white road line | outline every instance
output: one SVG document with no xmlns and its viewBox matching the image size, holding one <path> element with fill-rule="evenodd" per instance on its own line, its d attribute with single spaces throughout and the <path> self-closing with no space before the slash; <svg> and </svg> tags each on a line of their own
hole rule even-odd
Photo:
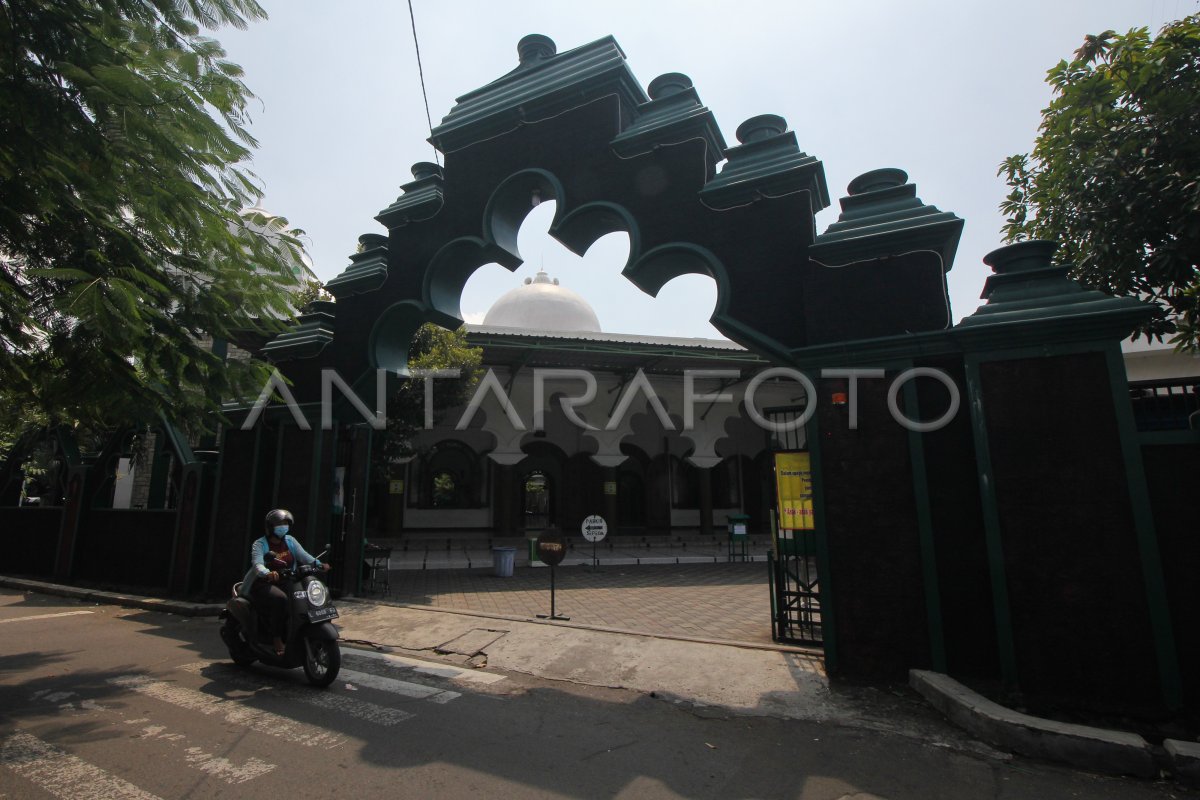
<svg viewBox="0 0 1200 800">
<path fill-rule="evenodd" d="M 239 703 L 140 675 L 127 675 L 108 680 L 111 684 L 135 691 L 173 705 L 207 715 L 220 715 L 232 725 L 248 727 L 261 733 L 286 739 L 304 746 L 334 748 L 344 743 L 345 739 L 330 732 L 269 712 L 244 706 Z"/>
<path fill-rule="evenodd" d="M 486 684 L 494 684 L 504 680 L 506 676 L 474 670 L 468 670 L 433 662 L 367 650 L 352 650 L 353 656 L 369 657 L 402 668 L 411 669 L 415 672 L 462 682 Z M 343 651 L 348 655 L 352 651 Z"/>
<path fill-rule="evenodd" d="M 328 711 L 348 714 L 365 721 L 387 727 L 406 721 L 414 716 L 410 712 L 365 701 L 331 690 L 318 690 L 307 687 L 279 686 L 264 683 L 225 665 L 206 663 L 194 663 L 181 666 L 180 670 L 196 674 L 207 674 L 217 671 L 222 684 L 255 692 L 266 691 L 289 702 L 299 702 Z"/>
<path fill-rule="evenodd" d="M 402 696 L 444 704 L 460 697 L 460 693 L 447 690 L 442 690 L 424 685 L 342 668 L 339 677 L 366 687 L 397 694 Z"/>
<path fill-rule="evenodd" d="M 26 733 L 15 733 L 0 743 L 0 764 L 52 794 L 65 800 L 160 800 L 156 796 L 96 766 Z"/>
<path fill-rule="evenodd" d="M 268 763 L 253 757 L 248 758 L 245 764 L 240 766 L 225 758 L 204 752 L 201 747 L 185 747 L 184 758 L 189 766 L 214 776 L 232 785 L 243 783 L 269 773 L 276 769 L 276 765 Z M 181 747 L 187 740 L 187 735 L 169 732 L 164 725 L 149 725 L 143 727 L 138 739 L 151 739 L 168 742 L 172 747 Z M 147 718 L 132 720 L 125 720 L 125 724 L 134 725 L 146 722 Z"/>
<path fill-rule="evenodd" d="M 96 613 L 89 610 L 77 610 L 75 611 L 62 612 L 19 617 L 0 620 L 0 624 L 38 620 L 89 614 Z"/>
<path fill-rule="evenodd" d="M 269 773 L 275 769 L 275 765 L 267 763 L 253 757 L 249 758 L 244 765 L 239 767 L 228 760 L 202 751 L 200 747 L 189 747 L 186 751 L 186 761 L 192 766 L 202 771 L 220 778 L 230 784 L 240 784 Z"/>
</svg>

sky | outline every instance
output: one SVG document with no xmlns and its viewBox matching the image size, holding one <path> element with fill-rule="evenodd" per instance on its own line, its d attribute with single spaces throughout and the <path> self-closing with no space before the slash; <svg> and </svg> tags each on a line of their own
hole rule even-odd
<svg viewBox="0 0 1200 800">
<path fill-rule="evenodd" d="M 741 121 L 766 112 L 785 117 L 802 150 L 822 160 L 833 204 L 816 218 L 819 232 L 835 221 L 846 185 L 859 174 L 885 166 L 905 169 L 923 201 L 967 220 L 948 284 L 955 321 L 975 311 L 988 270 L 980 259 L 1002 243 L 999 204 L 1007 192 L 996 168 L 1006 156 L 1031 150 L 1042 111 L 1051 98 L 1045 72 L 1079 46 L 1085 34 L 1163 24 L 1200 9 L 1196 0 L 1057 0 L 862 2 L 655 0 L 588 2 L 576 0 L 412 0 L 429 108 L 435 127 L 459 97 L 516 67 L 516 43 L 527 33 L 547 34 L 562 52 L 612 34 L 642 86 L 666 71 L 687 73 L 730 144 Z M 271 16 L 242 32 L 227 27 L 214 32 L 254 93 L 251 132 L 260 141 L 251 166 L 266 191 L 262 205 L 303 230 L 316 275 L 327 282 L 344 269 L 361 233 L 387 233 L 373 218 L 395 199 L 415 162 L 434 160 L 408 9 L 404 1 L 259 0 Z M 467 322 L 480 322 L 493 301 L 541 268 L 592 303 L 605 332 L 719 338 L 709 321 L 717 294 L 708 276 L 682 275 L 651 299 L 619 275 L 629 250 L 623 233 L 603 237 L 581 260 L 546 234 L 554 206 L 548 202 L 532 210 L 518 240 L 525 264 L 513 274 L 495 264 L 482 267 L 469 279 L 460 305 Z"/>
</svg>

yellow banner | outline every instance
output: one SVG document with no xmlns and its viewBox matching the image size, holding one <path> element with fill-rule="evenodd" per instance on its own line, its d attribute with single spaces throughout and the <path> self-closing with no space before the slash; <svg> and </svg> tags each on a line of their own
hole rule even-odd
<svg viewBox="0 0 1200 800">
<path fill-rule="evenodd" d="M 811 466 L 809 453 L 805 452 L 775 453 L 775 469 L 777 486 L 779 530 L 814 530 L 814 521 Z"/>
</svg>

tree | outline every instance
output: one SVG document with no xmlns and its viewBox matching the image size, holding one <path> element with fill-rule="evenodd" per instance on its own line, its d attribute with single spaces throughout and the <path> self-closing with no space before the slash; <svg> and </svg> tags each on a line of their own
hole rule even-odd
<svg viewBox="0 0 1200 800">
<path fill-rule="evenodd" d="M 409 370 L 460 370 L 458 379 L 436 379 L 433 402 L 435 423 L 448 410 L 467 403 L 479 379 L 482 349 L 468 344 L 464 329 L 449 331 L 429 322 L 418 329 L 409 348 Z M 407 381 L 387 403 L 387 427 L 373 447 L 374 470 L 379 478 L 390 477 L 398 460 L 415 454 L 413 438 L 423 428 L 425 419 L 425 393 L 424 380 Z"/>
<path fill-rule="evenodd" d="M 1032 155 L 1011 155 L 999 168 L 1011 191 L 1000 207 L 1007 218 L 1003 234 L 1009 243 L 1032 237 L 1060 241 L 1059 260 L 1073 264 L 1073 275 L 1086 285 L 1114 295 L 1140 297 L 1154 303 L 1155 316 L 1136 333 L 1160 339 L 1168 333 L 1180 349 L 1197 350 L 1200 319 L 1200 96 L 1200 14 L 1168 24 L 1153 39 L 1146 28 L 1088 36 L 1070 61 L 1063 60 L 1047 73 L 1055 96 L 1044 112 Z"/>
<path fill-rule="evenodd" d="M 302 310 L 310 303 L 316 301 L 333 301 L 333 297 L 318 280 L 308 279 L 302 281 L 298 289 L 292 293 L 291 303 L 295 309 Z"/>
<path fill-rule="evenodd" d="M 303 248 L 285 220 L 252 207 L 262 194 L 244 165 L 256 143 L 247 130 L 250 92 L 218 43 L 200 32 L 227 24 L 239 27 L 267 15 L 253 0 L 6 0 L 0 4 L 0 379 L 7 416 L 53 424 L 117 425 L 153 418 L 159 412 L 194 423 L 227 399 L 254 394 L 268 373 L 261 361 L 222 361 L 201 342 L 204 335 L 231 340 L 246 332 L 263 336 L 282 330 L 291 315 L 286 289 L 296 284 Z"/>
</svg>

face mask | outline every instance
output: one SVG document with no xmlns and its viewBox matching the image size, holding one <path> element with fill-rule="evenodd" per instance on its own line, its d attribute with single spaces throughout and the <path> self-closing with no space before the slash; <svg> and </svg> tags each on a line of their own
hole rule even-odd
<svg viewBox="0 0 1200 800">
<path fill-rule="evenodd" d="M 274 535 L 278 537 L 282 537 L 289 532 L 289 525 L 280 525 L 274 527 L 273 531 Z"/>
</svg>

